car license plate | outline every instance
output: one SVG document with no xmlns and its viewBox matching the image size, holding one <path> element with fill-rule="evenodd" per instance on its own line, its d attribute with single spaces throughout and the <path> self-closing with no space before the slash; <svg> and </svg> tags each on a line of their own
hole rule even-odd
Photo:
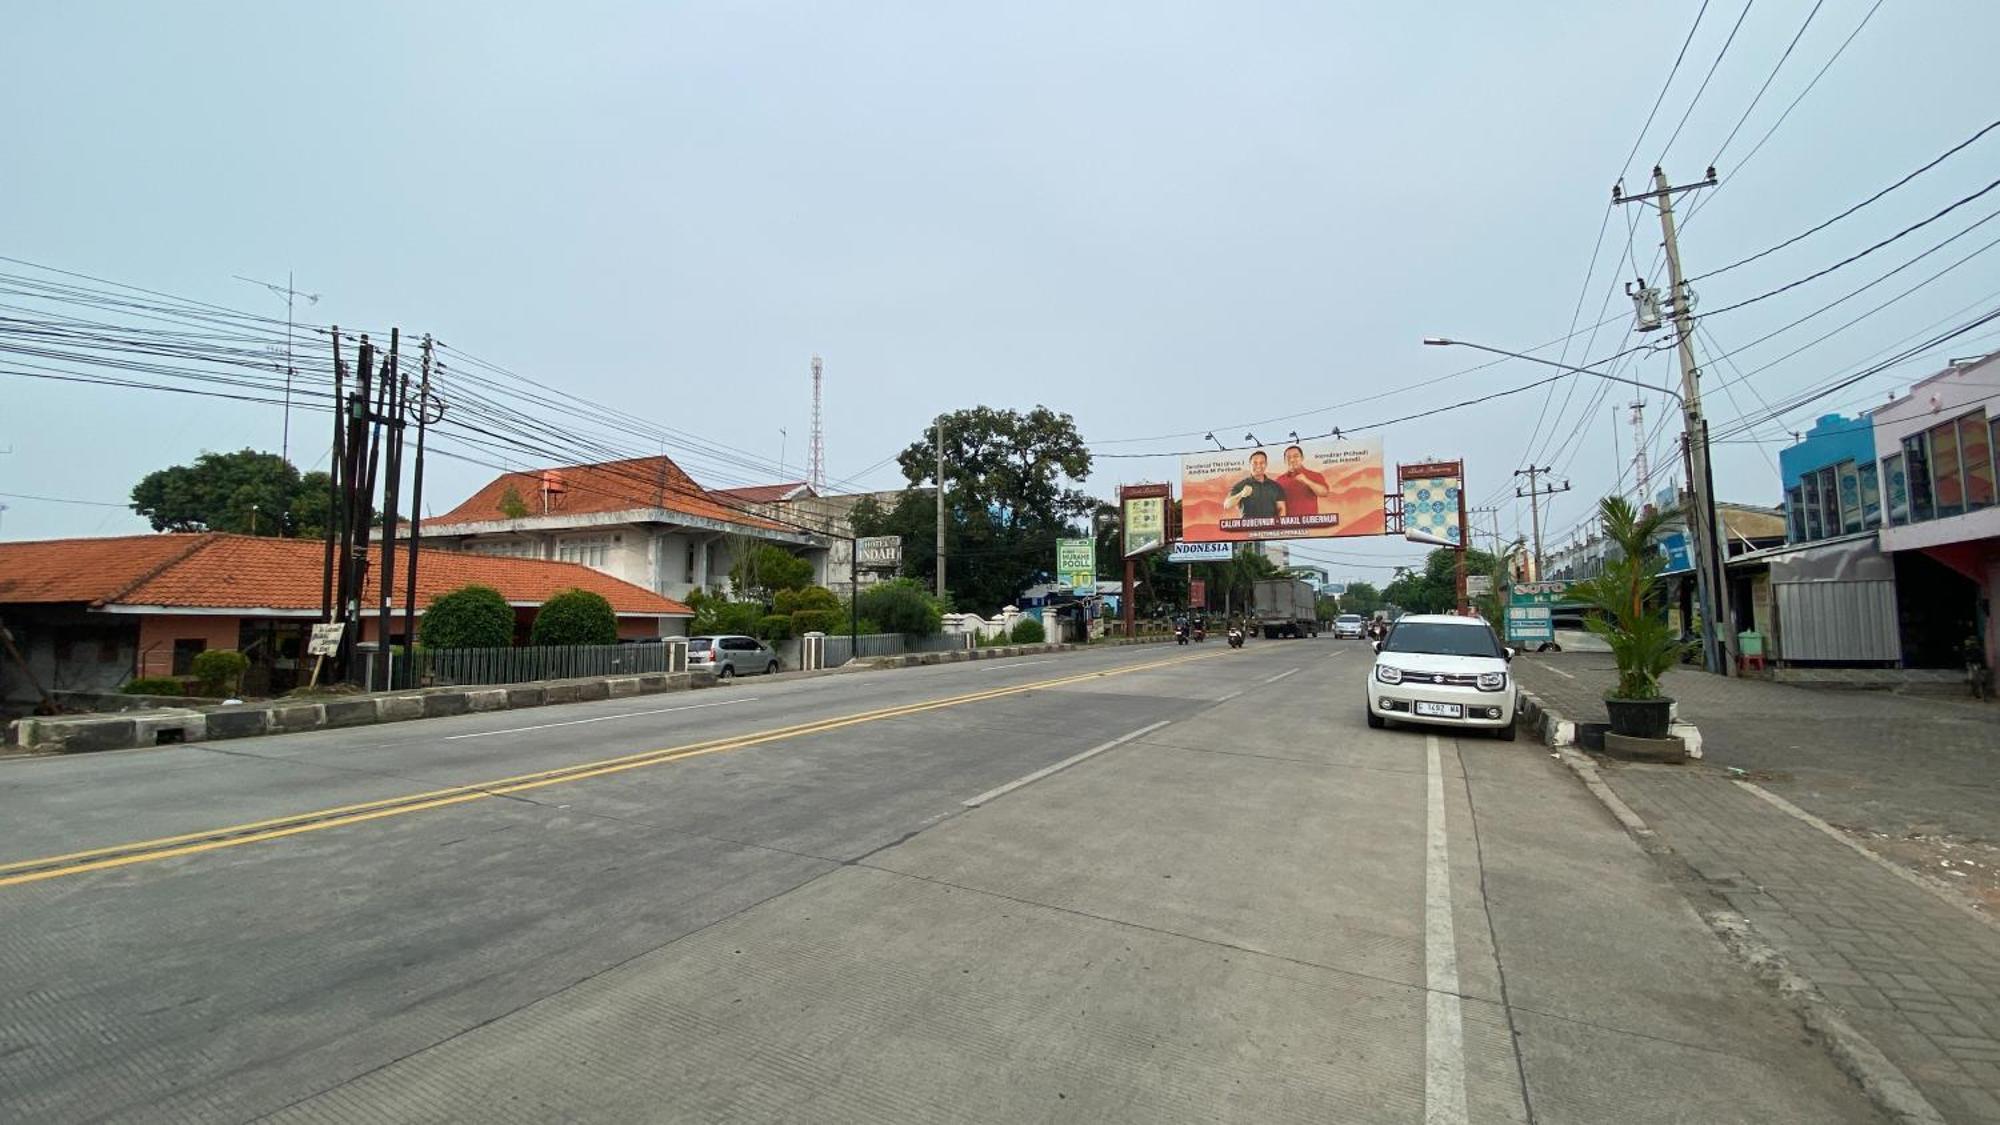
<svg viewBox="0 0 2000 1125">
<path fill-rule="evenodd" d="M 1454 704 L 1419 701 L 1414 704 L 1414 713 L 1419 716 L 1450 718 L 1460 718 L 1462 714 L 1462 705 Z"/>
</svg>

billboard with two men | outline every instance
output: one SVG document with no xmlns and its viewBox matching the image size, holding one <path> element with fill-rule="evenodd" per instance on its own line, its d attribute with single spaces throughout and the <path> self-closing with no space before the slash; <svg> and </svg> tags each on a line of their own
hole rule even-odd
<svg viewBox="0 0 2000 1125">
<path fill-rule="evenodd" d="M 1348 440 L 1328 437 L 1263 448 L 1183 455 L 1181 460 L 1183 541 L 1205 542 L 1380 535 L 1386 531 L 1383 452 L 1379 439 Z"/>
</svg>

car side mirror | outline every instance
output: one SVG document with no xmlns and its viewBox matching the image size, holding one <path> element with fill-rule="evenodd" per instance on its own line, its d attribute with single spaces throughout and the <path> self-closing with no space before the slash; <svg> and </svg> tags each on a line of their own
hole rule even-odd
<svg viewBox="0 0 2000 1125">
<path fill-rule="evenodd" d="M 1519 650 L 1510 646 L 1504 648 L 1504 659 L 1509 662 L 1516 656 Z"/>
<path fill-rule="evenodd" d="M 1371 647 L 1378 655 L 1382 649 L 1382 642 L 1379 640 L 1375 640 L 1370 642 Z"/>
</svg>

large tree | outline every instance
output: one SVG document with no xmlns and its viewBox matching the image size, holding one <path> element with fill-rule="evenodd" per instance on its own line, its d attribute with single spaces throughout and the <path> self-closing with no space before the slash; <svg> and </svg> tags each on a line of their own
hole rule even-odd
<svg viewBox="0 0 2000 1125">
<path fill-rule="evenodd" d="M 1438 613 L 1457 608 L 1456 580 L 1457 552 L 1449 548 L 1436 548 L 1427 555 L 1423 571 L 1405 573 L 1383 589 L 1382 596 L 1386 601 L 1412 613 Z M 1470 548 L 1466 553 L 1467 575 L 1492 574 L 1496 568 L 1496 560 L 1490 552 Z"/>
<path fill-rule="evenodd" d="M 192 463 L 158 470 L 142 478 L 131 491 L 131 504 L 135 512 L 148 518 L 155 531 L 222 531 L 271 536 L 315 536 L 323 532 L 329 504 L 329 478 L 324 472 L 299 473 L 295 467 L 277 455 L 246 449 L 232 453 L 203 453 Z"/>
<path fill-rule="evenodd" d="M 980 406 L 943 416 L 947 589 L 954 608 L 990 613 L 1016 600 L 1026 587 L 1053 577 L 1056 539 L 1074 534 L 1074 522 L 1090 513 L 1094 502 L 1073 485 L 1087 477 L 1092 461 L 1072 418 L 1040 406 L 1025 413 Z M 850 516 L 859 535 L 900 535 L 904 545 L 903 575 L 934 584 L 937 463 L 936 424 L 897 458 L 911 486 L 892 508 L 865 501 Z"/>
</svg>

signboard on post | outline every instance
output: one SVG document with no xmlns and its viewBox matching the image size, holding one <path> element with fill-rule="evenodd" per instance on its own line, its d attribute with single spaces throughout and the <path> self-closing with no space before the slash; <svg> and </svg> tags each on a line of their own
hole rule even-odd
<svg viewBox="0 0 2000 1125">
<path fill-rule="evenodd" d="M 1464 532 L 1460 518 L 1460 494 L 1462 486 L 1462 462 L 1435 462 L 1399 466 L 1398 476 L 1402 498 L 1403 529 L 1406 540 L 1458 549 L 1464 547 Z"/>
<path fill-rule="evenodd" d="M 1181 459 L 1184 538 L 1190 542 L 1221 542 L 1382 534 L 1386 526 L 1382 449 L 1379 439 L 1346 440 L 1330 437 L 1307 439 L 1289 445 L 1185 455 Z"/>
<path fill-rule="evenodd" d="M 1206 581 L 1201 579 L 1194 579 L 1189 581 L 1189 608 L 1207 608 L 1206 593 Z"/>
<path fill-rule="evenodd" d="M 857 565 L 869 569 L 895 570 L 900 568 L 902 560 L 902 541 L 900 536 L 874 536 L 860 538 L 856 541 Z"/>
<path fill-rule="evenodd" d="M 1228 562 L 1234 556 L 1235 544 L 1230 542 L 1196 543 L 1177 538 L 1170 544 L 1166 558 L 1169 563 Z"/>
<path fill-rule="evenodd" d="M 319 657 L 332 657 L 338 654 L 346 625 L 342 622 L 314 623 L 307 646 L 307 655 Z"/>
<path fill-rule="evenodd" d="M 1506 615 L 1506 635 L 1511 641 L 1539 644 L 1554 641 L 1554 634 L 1551 607 L 1565 597 L 1571 583 L 1561 580 L 1514 584 L 1511 588 Z"/>
<path fill-rule="evenodd" d="M 1095 590 L 1095 560 L 1094 555 L 1095 541 L 1090 538 L 1058 538 L 1056 566 L 1058 581 L 1076 591 L 1090 592 Z"/>
<path fill-rule="evenodd" d="M 1120 487 L 1120 498 L 1123 508 L 1124 556 L 1129 558 L 1164 546 L 1166 541 L 1166 512 L 1171 490 L 1168 484 L 1147 484 Z"/>
<path fill-rule="evenodd" d="M 1492 585 L 1491 575 L 1473 574 L 1467 576 L 1467 593 L 1469 597 L 1484 597 L 1491 593 Z"/>
</svg>

